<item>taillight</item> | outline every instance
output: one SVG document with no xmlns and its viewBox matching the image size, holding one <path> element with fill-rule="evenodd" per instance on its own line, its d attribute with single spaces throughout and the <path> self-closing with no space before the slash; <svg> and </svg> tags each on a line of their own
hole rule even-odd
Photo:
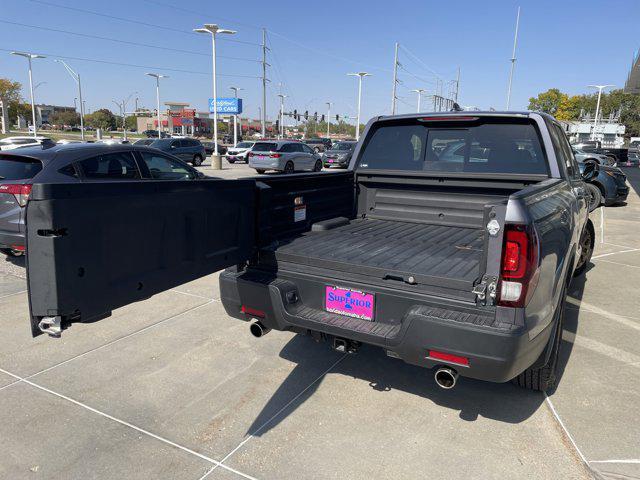
<svg viewBox="0 0 640 480">
<path fill-rule="evenodd" d="M 526 306 L 537 284 L 538 278 L 538 243 L 535 231 L 531 226 L 508 224 L 505 227 L 501 267 L 499 305 L 514 307 L 522 307 Z"/>
<path fill-rule="evenodd" d="M 272 153 L 268 156 L 271 158 L 279 158 L 283 155 L 279 153 Z"/>
<path fill-rule="evenodd" d="M 247 156 L 249 157 L 253 157 L 254 155 L 254 153 L 252 152 L 248 152 Z"/>
<path fill-rule="evenodd" d="M 14 195 L 17 203 L 22 207 L 26 206 L 32 188 L 32 184 L 2 184 L 0 187 L 0 194 L 10 194 Z"/>
</svg>

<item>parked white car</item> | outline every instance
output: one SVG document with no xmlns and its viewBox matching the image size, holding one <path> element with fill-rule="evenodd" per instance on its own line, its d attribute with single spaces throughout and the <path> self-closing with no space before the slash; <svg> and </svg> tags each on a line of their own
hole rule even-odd
<svg viewBox="0 0 640 480">
<path fill-rule="evenodd" d="M 226 154 L 226 158 L 229 163 L 234 163 L 237 161 L 248 163 L 248 154 L 254 146 L 255 142 L 244 141 L 239 143 L 234 147 L 229 147 Z"/>
<path fill-rule="evenodd" d="M 0 140 L 0 151 L 10 150 L 23 147 L 42 145 L 45 142 L 53 142 L 52 140 L 46 137 L 36 136 L 38 137 L 28 136 L 15 136 L 11 137 L 8 137 Z"/>
</svg>

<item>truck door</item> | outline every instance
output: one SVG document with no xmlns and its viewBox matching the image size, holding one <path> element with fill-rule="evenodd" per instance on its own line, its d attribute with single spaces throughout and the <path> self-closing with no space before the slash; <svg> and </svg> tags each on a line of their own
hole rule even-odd
<svg viewBox="0 0 640 480">
<path fill-rule="evenodd" d="M 75 321 L 92 322 L 109 316 L 112 310 L 230 266 L 243 262 L 251 256 L 255 245 L 255 211 L 257 191 L 254 180 L 227 180 L 208 179 L 196 181 L 161 181 L 54 184 L 34 184 L 26 213 L 27 235 L 27 273 L 32 335 L 44 332 L 58 337 L 66 325 Z"/>
</svg>

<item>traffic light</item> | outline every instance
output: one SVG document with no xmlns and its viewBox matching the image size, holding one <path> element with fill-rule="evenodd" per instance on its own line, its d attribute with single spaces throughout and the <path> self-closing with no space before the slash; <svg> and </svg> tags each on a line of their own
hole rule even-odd
<svg viewBox="0 0 640 480">
<path fill-rule="evenodd" d="M 305 110 L 304 116 L 305 120 L 308 120 L 308 115 L 309 117 L 308 113 L 308 109 L 306 112 Z"/>
<path fill-rule="evenodd" d="M 318 115 L 316 111 L 314 114 L 314 121 L 318 122 L 317 121 L 318 119 Z"/>
<path fill-rule="evenodd" d="M 323 113 L 321 116 L 321 123 L 325 121 L 325 116 Z"/>
<path fill-rule="evenodd" d="M 293 113 L 293 117 L 296 118 L 297 118 L 297 109 L 294 109 Z"/>
<path fill-rule="evenodd" d="M 275 122 L 275 127 L 276 131 L 280 132 L 279 131 L 280 127 L 280 123 L 278 119 Z"/>
<path fill-rule="evenodd" d="M 336 122 L 339 122 L 339 116 L 337 113 L 335 117 L 336 118 Z"/>
</svg>

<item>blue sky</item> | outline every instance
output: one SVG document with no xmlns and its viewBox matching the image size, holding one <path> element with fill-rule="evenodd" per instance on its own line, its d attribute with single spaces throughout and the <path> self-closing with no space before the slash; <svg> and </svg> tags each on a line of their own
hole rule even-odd
<svg viewBox="0 0 640 480">
<path fill-rule="evenodd" d="M 517 6 L 522 8 L 516 69 L 513 86 L 512 109 L 526 109 L 529 97 L 554 86 L 570 93 L 583 93 L 587 84 L 604 83 L 623 86 L 634 51 L 640 47 L 640 39 L 637 35 L 640 4 L 637 0 L 579 1 L 395 1 L 346 2 L 329 0 L 323 2 L 271 1 L 138 0 L 99 2 L 72 0 L 0 0 L 0 75 L 28 84 L 26 60 L 9 55 L 8 50 L 29 51 L 64 57 L 83 78 L 83 93 L 90 111 L 104 106 L 115 110 L 112 99 L 121 100 L 136 91 L 140 106 L 155 106 L 155 83 L 143 74 L 151 70 L 171 76 L 162 83 L 161 99 L 188 102 L 203 111 L 211 91 L 210 37 L 188 32 L 204 23 L 214 23 L 239 31 L 231 39 L 218 41 L 218 96 L 231 96 L 230 86 L 242 87 L 246 113 L 256 117 L 261 100 L 260 63 L 261 26 L 268 30 L 269 58 L 268 114 L 272 119 L 278 107 L 277 92 L 287 93 L 287 107 L 325 113 L 327 100 L 333 102 L 332 113 L 355 115 L 357 80 L 345 74 L 363 70 L 373 75 L 365 79 L 363 90 L 363 121 L 374 115 L 390 113 L 394 41 L 402 45 L 398 113 L 414 111 L 416 98 L 411 89 L 424 88 L 433 93 L 437 73 L 446 82 L 455 79 L 457 67 L 461 67 L 460 104 L 504 109 Z M 34 61 L 34 83 L 45 82 L 36 89 L 36 102 L 72 105 L 77 90 L 63 67 L 50 58 Z M 27 27 L 16 23 L 157 46 L 152 48 Z M 85 61 L 81 58 L 142 66 L 137 67 Z M 92 10 L 100 15 L 75 10 Z"/>
</svg>

